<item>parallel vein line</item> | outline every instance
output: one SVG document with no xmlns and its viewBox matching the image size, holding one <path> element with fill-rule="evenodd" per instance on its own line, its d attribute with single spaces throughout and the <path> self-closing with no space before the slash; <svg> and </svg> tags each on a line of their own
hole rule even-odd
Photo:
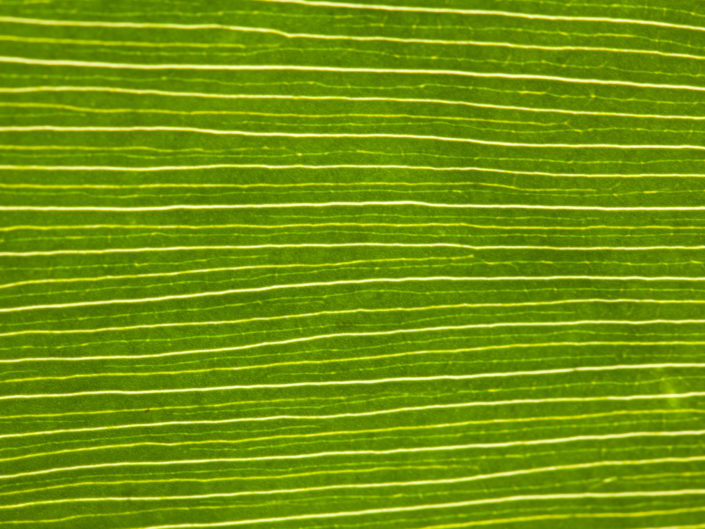
<svg viewBox="0 0 705 529">
<path fill-rule="evenodd" d="M 578 84 L 587 84 L 661 89 L 705 92 L 705 86 L 696 85 L 651 83 L 623 80 L 595 79 L 533 74 L 516 74 L 500 72 L 478 72 L 459 70 L 435 69 L 385 68 L 290 65 L 264 65 L 260 64 L 244 65 L 220 64 L 185 64 L 181 63 L 167 64 L 128 63 L 34 58 L 13 56 L 0 56 L 0 63 L 18 64 L 42 66 L 115 69 L 152 70 L 234 71 L 253 71 L 272 72 L 283 71 L 333 73 L 359 73 L 385 75 L 417 75 L 452 76 L 497 79 L 515 79 L 534 80 Z"/>
</svg>

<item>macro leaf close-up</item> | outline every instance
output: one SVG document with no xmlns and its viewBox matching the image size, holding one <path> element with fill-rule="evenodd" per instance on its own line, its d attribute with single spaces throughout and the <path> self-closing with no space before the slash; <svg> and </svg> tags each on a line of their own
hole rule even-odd
<svg viewBox="0 0 705 529">
<path fill-rule="evenodd" d="M 0 0 L 0 529 L 202 529 L 238 527 L 296 529 L 705 529 L 705 3 L 698 0 L 94 0 Z"/>
</svg>

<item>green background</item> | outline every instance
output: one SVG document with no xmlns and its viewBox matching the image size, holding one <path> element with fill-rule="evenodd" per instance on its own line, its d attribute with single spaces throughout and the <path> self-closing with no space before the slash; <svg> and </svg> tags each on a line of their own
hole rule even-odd
<svg viewBox="0 0 705 529">
<path fill-rule="evenodd" d="M 166 529 L 250 526 L 304 528 L 705 528 L 705 312 L 705 172 L 705 8 L 700 1 L 551 1 L 433 0 L 342 3 L 287 0 L 187 1 L 0 1 L 0 527 L 59 529 Z"/>
</svg>

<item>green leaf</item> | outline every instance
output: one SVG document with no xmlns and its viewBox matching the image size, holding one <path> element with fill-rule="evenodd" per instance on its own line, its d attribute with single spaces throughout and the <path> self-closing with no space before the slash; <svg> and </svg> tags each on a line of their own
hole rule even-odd
<svg viewBox="0 0 705 529">
<path fill-rule="evenodd" d="M 0 11 L 0 527 L 33 529 L 322 528 L 705 528 L 705 265 L 705 172 L 705 8 L 697 1 L 415 0 L 341 2 L 305 0 L 169 1 L 3 0 Z"/>
</svg>

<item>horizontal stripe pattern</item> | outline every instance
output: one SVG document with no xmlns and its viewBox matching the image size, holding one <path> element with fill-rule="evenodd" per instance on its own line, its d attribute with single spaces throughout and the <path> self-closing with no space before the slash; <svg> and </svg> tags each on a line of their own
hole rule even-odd
<svg viewBox="0 0 705 529">
<path fill-rule="evenodd" d="M 236 527 L 452 529 L 466 527 L 684 528 L 704 526 L 705 237 L 702 164 L 705 147 L 705 10 L 696 2 L 507 1 L 355 2 L 311 0 L 122 1 L 108 10 L 89 2 L 7 0 L 0 9 L 0 527 L 155 529 Z"/>
</svg>

